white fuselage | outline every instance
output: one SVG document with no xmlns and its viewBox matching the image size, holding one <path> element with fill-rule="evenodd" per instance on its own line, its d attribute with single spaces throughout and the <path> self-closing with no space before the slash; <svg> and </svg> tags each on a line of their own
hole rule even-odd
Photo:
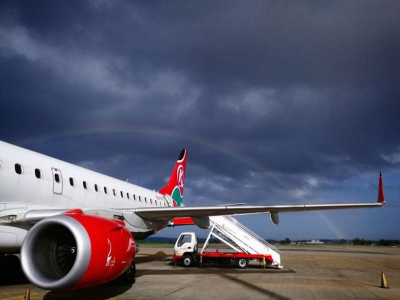
<svg viewBox="0 0 400 300">
<path fill-rule="evenodd" d="M 138 186 L 56 159 L 0 141 L 0 238 L 2 232 L 8 232 L 5 228 L 11 225 L 8 220 L 2 220 L 2 216 L 14 215 L 18 217 L 30 210 L 51 209 L 70 209 L 79 208 L 95 214 L 113 218 L 113 214 L 122 216 L 130 232 L 154 232 L 157 228 L 165 226 L 167 222 L 160 223 L 148 222 L 138 217 L 132 212 L 126 211 L 134 208 L 145 207 L 165 207 L 172 206 L 172 199 L 157 192 Z M 15 224 L 14 227 L 29 229 L 30 225 L 19 225 Z M 2 246 L 0 241 L 0 251 Z"/>
</svg>

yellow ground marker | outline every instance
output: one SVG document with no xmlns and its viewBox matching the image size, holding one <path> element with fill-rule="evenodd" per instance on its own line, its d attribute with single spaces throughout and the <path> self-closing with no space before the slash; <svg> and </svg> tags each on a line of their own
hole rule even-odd
<svg viewBox="0 0 400 300">
<path fill-rule="evenodd" d="M 381 288 L 389 288 L 385 275 L 383 271 L 381 271 Z"/>
<path fill-rule="evenodd" d="M 24 300 L 30 300 L 30 289 L 27 289 L 24 296 Z"/>
<path fill-rule="evenodd" d="M 262 262 L 262 264 L 265 270 L 266 265 L 266 261 L 265 257 L 263 257 Z"/>
</svg>

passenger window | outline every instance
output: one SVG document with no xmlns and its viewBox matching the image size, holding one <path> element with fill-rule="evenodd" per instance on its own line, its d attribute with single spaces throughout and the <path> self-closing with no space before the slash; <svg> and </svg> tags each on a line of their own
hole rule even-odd
<svg viewBox="0 0 400 300">
<path fill-rule="evenodd" d="M 133 198 L 136 202 L 136 198 L 134 193 L 133 196 Z"/>
<path fill-rule="evenodd" d="M 129 193 L 127 193 L 127 197 L 129 200 Z"/>
<path fill-rule="evenodd" d="M 83 185 L 84 189 L 87 189 L 87 185 L 86 181 L 83 181 Z"/>
<path fill-rule="evenodd" d="M 123 192 L 121 190 L 120 195 L 121 193 L 121 198 L 125 197 L 123 196 Z"/>
<path fill-rule="evenodd" d="M 42 174 L 40 170 L 39 169 L 35 169 L 35 174 L 36 178 L 40 179 L 41 177 L 42 179 Z"/>
<path fill-rule="evenodd" d="M 113 191 L 113 195 L 116 196 L 116 192 L 114 188 Z"/>
<path fill-rule="evenodd" d="M 2 162 L 0 160 L 0 169 L 2 169 Z"/>
<path fill-rule="evenodd" d="M 155 205 L 157 205 L 157 200 L 155 200 Z"/>
<path fill-rule="evenodd" d="M 95 190 L 97 192 L 98 192 L 98 188 L 97 184 L 94 184 Z"/>
<path fill-rule="evenodd" d="M 61 182 L 60 181 L 60 178 L 58 174 L 54 174 L 54 178 L 57 183 Z"/>
<path fill-rule="evenodd" d="M 15 164 L 15 172 L 18 174 L 22 174 L 23 170 L 22 166 L 19 164 Z"/>
<path fill-rule="evenodd" d="M 74 186 L 74 180 L 71 176 L 69 179 L 69 181 L 71 186 Z"/>
<path fill-rule="evenodd" d="M 150 204 L 152 204 L 152 199 L 150 199 Z"/>
<path fill-rule="evenodd" d="M 108 188 L 104 187 L 104 193 L 107 194 L 107 189 Z"/>
<path fill-rule="evenodd" d="M 139 196 L 139 200 L 141 203 L 141 196 Z"/>
</svg>

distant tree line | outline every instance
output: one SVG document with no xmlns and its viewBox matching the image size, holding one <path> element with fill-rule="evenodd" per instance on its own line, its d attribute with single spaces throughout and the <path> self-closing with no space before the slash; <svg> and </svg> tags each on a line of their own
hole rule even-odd
<svg viewBox="0 0 400 300">
<path fill-rule="evenodd" d="M 380 246 L 400 246 L 400 241 L 398 240 L 388 240 L 382 239 L 377 243 L 370 240 L 360 239 L 361 238 L 356 238 L 352 240 L 352 244 L 357 245 L 369 245 L 376 244 Z M 345 244 L 349 243 L 346 241 L 348 240 L 342 239 L 340 240 L 340 244 Z"/>
<path fill-rule="evenodd" d="M 356 245 L 372 245 L 372 241 L 368 240 L 361 239 L 357 238 L 356 238 L 353 240 L 353 244 Z"/>
<path fill-rule="evenodd" d="M 400 246 L 400 241 L 398 240 L 388 240 L 382 239 L 379 241 L 379 245 L 384 246 L 391 246 L 395 245 L 396 246 Z"/>
<path fill-rule="evenodd" d="M 398 240 L 388 240 L 382 239 L 378 241 L 380 242 L 356 238 L 352 240 L 350 240 L 342 239 L 338 242 L 343 245 L 345 244 L 362 245 L 369 245 L 388 246 L 400 246 L 400 241 Z M 285 238 L 285 240 L 281 240 L 279 244 L 290 244 L 291 242 L 290 238 Z"/>
<path fill-rule="evenodd" d="M 290 244 L 291 242 L 292 241 L 288 238 L 287 238 L 284 240 L 280 241 L 280 244 Z"/>
</svg>

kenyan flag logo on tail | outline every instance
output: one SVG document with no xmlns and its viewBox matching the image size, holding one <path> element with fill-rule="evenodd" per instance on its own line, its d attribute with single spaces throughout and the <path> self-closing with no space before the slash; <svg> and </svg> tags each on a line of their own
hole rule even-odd
<svg viewBox="0 0 400 300">
<path fill-rule="evenodd" d="M 181 206 L 182 202 L 184 184 L 187 153 L 188 152 L 183 148 L 176 163 L 173 171 L 169 180 L 168 184 L 159 191 L 161 194 L 165 194 L 170 195 L 173 200 L 173 206 Z"/>
<path fill-rule="evenodd" d="M 182 196 L 178 187 L 175 187 L 175 188 L 171 196 L 172 200 L 173 198 L 173 203 L 175 207 L 178 206 L 180 206 L 182 202 Z"/>
</svg>

